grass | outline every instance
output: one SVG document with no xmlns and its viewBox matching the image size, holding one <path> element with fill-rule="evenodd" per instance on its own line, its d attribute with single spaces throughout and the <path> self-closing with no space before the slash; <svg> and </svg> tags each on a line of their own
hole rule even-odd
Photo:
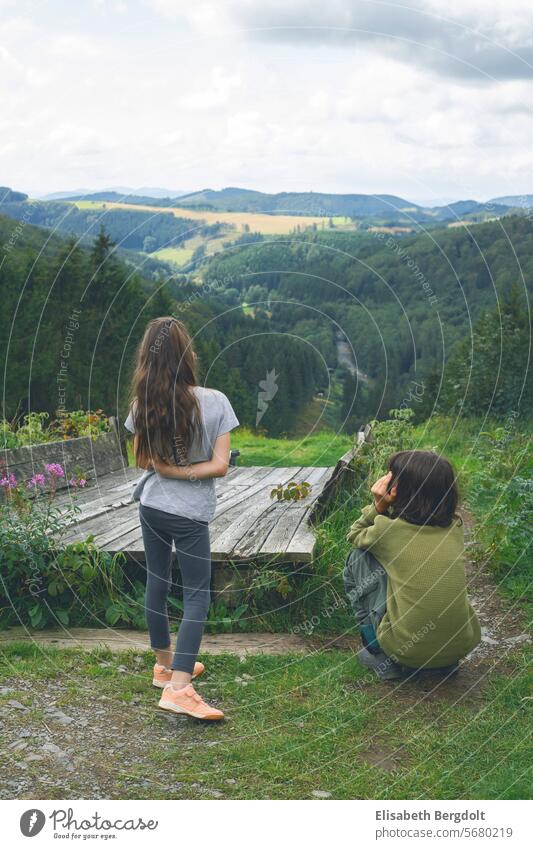
<svg viewBox="0 0 533 849">
<path fill-rule="evenodd" d="M 272 466 L 334 466 L 338 460 L 353 444 L 352 438 L 344 434 L 336 434 L 331 431 L 323 431 L 319 433 L 313 433 L 301 439 L 275 439 L 256 434 L 246 428 L 241 427 L 232 432 L 231 447 L 241 451 L 238 461 L 239 466 L 267 465 Z M 131 438 L 128 442 L 129 466 L 134 464 Z"/>
<path fill-rule="evenodd" d="M 518 602 L 533 615 L 532 593 L 533 553 L 531 533 L 531 513 L 533 509 L 533 441 L 531 437 L 531 424 L 525 421 L 517 422 L 511 417 L 504 421 L 473 419 L 464 419 L 459 422 L 446 417 L 438 417 L 418 427 L 415 432 L 418 447 L 434 447 L 452 461 L 457 472 L 463 505 L 471 512 L 476 521 L 474 534 L 479 546 L 474 553 L 478 559 L 490 559 L 492 571 L 499 583 L 499 589 Z"/>
<path fill-rule="evenodd" d="M 195 250 L 184 248 L 175 248 L 170 247 L 166 248 L 163 248 L 156 251 L 148 256 L 153 257 L 162 261 L 169 262 L 181 267 L 189 263 Z"/>
<path fill-rule="evenodd" d="M 286 234 L 294 232 L 299 226 L 302 230 L 315 225 L 328 227 L 329 217 L 289 215 L 270 215 L 261 213 L 200 211 L 187 208 L 168 208 L 118 202 L 74 201 L 75 205 L 81 209 L 125 209 L 133 211 L 143 211 L 155 213 L 167 212 L 176 216 L 192 220 L 204 221 L 208 224 L 223 223 L 233 226 L 238 232 L 243 232 L 246 225 L 250 228 L 250 232 L 261 233 L 265 235 Z"/>
<path fill-rule="evenodd" d="M 531 677 L 524 652 L 516 656 L 506 676 L 495 675 L 470 691 L 445 684 L 437 692 L 411 684 L 379 686 L 350 654 L 335 651 L 308 656 L 252 657 L 243 662 L 231 655 L 209 656 L 200 693 L 224 707 L 227 719 L 221 725 L 202 724 L 183 717 L 169 716 L 156 710 L 157 694 L 150 686 L 151 656 L 128 653 L 113 656 L 109 651 L 83 652 L 41 648 L 33 644 L 14 644 L 4 648 L 0 662 L 2 677 L 14 690 L 0 696 L 0 707 L 15 698 L 30 710 L 3 709 L 1 779 L 4 798 L 10 792 L 4 783 L 14 776 L 26 780 L 25 798 L 153 798 L 306 799 L 318 790 L 339 799 L 494 798 L 528 798 L 530 789 Z M 66 772 L 61 762 L 48 755 L 42 761 L 30 762 L 22 773 L 18 765 L 27 752 L 38 753 L 45 740 L 67 751 L 75 769 Z M 67 715 L 84 721 L 70 727 L 57 726 L 45 708 L 51 701 Z M 7 747 L 23 728 L 31 733 L 31 748 L 22 753 Z"/>
<path fill-rule="evenodd" d="M 260 465 L 277 466 L 334 466 L 338 460 L 353 444 L 353 439 L 345 434 L 337 434 L 332 431 L 324 431 L 313 433 L 299 439 L 276 439 L 257 434 L 245 428 L 240 428 L 232 432 L 232 448 L 240 449 L 241 455 L 238 459 L 238 464 L 242 466 Z"/>
<path fill-rule="evenodd" d="M 181 247 L 165 247 L 153 252 L 150 256 L 154 257 L 163 261 L 172 263 L 182 268 L 188 265 L 191 261 L 195 251 L 202 244 L 205 248 L 205 255 L 210 256 L 223 249 L 226 243 L 239 234 L 227 227 L 227 232 L 222 236 L 218 238 L 212 238 L 206 239 L 199 235 L 196 236 L 183 242 Z"/>
<path fill-rule="evenodd" d="M 479 462 L 474 450 L 469 450 L 482 428 L 481 422 L 474 419 L 463 419 L 455 421 L 450 418 L 436 417 L 417 426 L 414 431 L 417 448 L 434 448 L 445 455 L 452 463 L 464 486 L 471 475 L 475 470 Z"/>
</svg>

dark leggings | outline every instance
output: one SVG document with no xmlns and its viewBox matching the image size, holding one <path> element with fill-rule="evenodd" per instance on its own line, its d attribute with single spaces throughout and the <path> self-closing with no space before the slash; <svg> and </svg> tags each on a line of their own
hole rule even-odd
<svg viewBox="0 0 533 849">
<path fill-rule="evenodd" d="M 172 582 L 171 576 L 172 542 L 174 542 L 183 585 L 183 616 L 177 635 L 176 649 L 172 660 L 172 669 L 192 673 L 201 642 L 210 603 L 210 588 L 211 564 L 209 530 L 208 523 L 198 521 L 140 505 L 140 519 L 145 550 L 147 575 L 145 601 L 145 612 L 150 636 L 151 648 L 156 649 L 166 649 L 170 644 L 170 636 L 167 606 L 167 598 Z"/>
</svg>

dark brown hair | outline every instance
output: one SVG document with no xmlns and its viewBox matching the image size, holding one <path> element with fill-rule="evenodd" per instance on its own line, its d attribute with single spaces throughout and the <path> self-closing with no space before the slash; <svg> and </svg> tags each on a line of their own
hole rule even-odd
<svg viewBox="0 0 533 849">
<path fill-rule="evenodd" d="M 136 462 L 143 467 L 154 457 L 166 462 L 186 462 L 186 453 L 200 427 L 200 409 L 193 387 L 197 384 L 195 365 L 196 358 L 188 331 L 180 321 L 172 317 L 161 317 L 150 321 L 138 349 L 135 369 L 132 381 L 132 396 L 136 442 Z"/>
<path fill-rule="evenodd" d="M 445 458 L 431 451 L 412 450 L 397 452 L 389 458 L 388 469 L 393 474 L 389 488 L 397 486 L 397 495 L 391 507 L 390 515 L 394 518 L 401 518 L 413 524 L 448 527 L 454 519 L 459 519 L 456 513 L 459 498 L 455 472 L 450 462 Z"/>
</svg>

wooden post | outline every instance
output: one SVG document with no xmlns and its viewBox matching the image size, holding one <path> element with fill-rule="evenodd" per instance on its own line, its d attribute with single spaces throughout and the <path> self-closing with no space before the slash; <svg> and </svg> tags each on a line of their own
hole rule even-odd
<svg viewBox="0 0 533 849">
<path fill-rule="evenodd" d="M 108 420 L 113 431 L 114 431 L 120 447 L 120 451 L 125 461 L 125 465 L 128 466 L 129 462 L 127 448 L 126 434 L 127 432 L 123 425 L 122 425 L 118 416 L 110 416 Z"/>
</svg>

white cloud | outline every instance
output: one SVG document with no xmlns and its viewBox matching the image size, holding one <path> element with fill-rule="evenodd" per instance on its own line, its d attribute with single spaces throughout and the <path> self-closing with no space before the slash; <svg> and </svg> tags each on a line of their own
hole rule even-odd
<svg viewBox="0 0 533 849">
<path fill-rule="evenodd" d="M 506 50 L 502 58 L 486 52 L 487 40 L 463 27 L 479 28 L 510 45 L 528 46 L 532 32 L 524 23 L 528 10 L 524 3 L 490 4 L 469 0 L 448 4 L 445 13 L 454 23 L 440 21 L 441 4 L 428 0 L 408 17 L 388 2 L 281 2 L 233 0 L 223 3 L 136 0 L 127 4 L 127 14 L 114 2 L 77 7 L 58 2 L 55 15 L 37 6 L 31 19 L 24 4 L 7 9 L 0 24 L 0 133 L 3 155 L 0 182 L 17 188 L 45 192 L 80 185 L 161 185 L 186 189 L 239 185 L 266 190 L 387 191 L 415 199 L 436 194 L 485 197 L 532 190 L 525 182 L 533 165 L 532 132 L 533 92 L 530 77 L 513 73 Z M 452 32 L 462 32 L 456 51 L 458 58 L 479 54 L 505 69 L 501 81 L 491 81 L 441 64 Z M 301 26 L 352 25 L 354 10 L 365 10 L 367 29 L 379 25 L 379 13 L 388 12 L 389 36 L 339 38 L 324 29 L 302 30 Z M 398 50 L 390 33 L 429 44 L 430 51 Z M 282 29 L 260 29 L 276 21 Z M 288 30 L 291 20 L 300 30 Z"/>
<path fill-rule="evenodd" d="M 296 45 L 325 44 L 348 48 L 355 44 L 376 43 L 381 51 L 433 69 L 436 73 L 482 80 L 531 77 L 533 70 L 533 38 L 531 28 L 531 8 L 526 0 L 513 0 L 482 3 L 478 0 L 453 1 L 443 6 L 440 0 L 330 0 L 326 3 L 321 0 L 226 0 L 222 3 L 200 0 L 192 4 L 182 0 L 146 0 L 150 8 L 172 20 L 181 20 L 205 34 L 216 34 L 226 31 L 235 35 L 274 43 L 284 42 Z"/>
<path fill-rule="evenodd" d="M 179 102 L 182 107 L 193 112 L 206 110 L 221 109 L 227 106 L 235 89 L 241 85 L 241 77 L 230 70 L 217 66 L 212 69 L 208 75 L 207 81 L 200 86 L 196 86 L 181 97 Z"/>
</svg>

